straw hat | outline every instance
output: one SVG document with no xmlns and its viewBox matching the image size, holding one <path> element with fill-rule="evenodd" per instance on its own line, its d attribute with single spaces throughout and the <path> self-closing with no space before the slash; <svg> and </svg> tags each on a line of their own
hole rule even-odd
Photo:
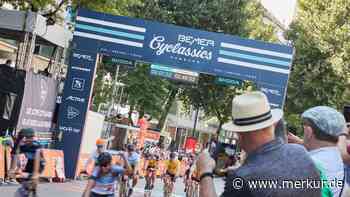
<svg viewBox="0 0 350 197">
<path fill-rule="evenodd" d="M 251 92 L 243 94 L 234 98 L 232 102 L 232 115 L 233 121 L 223 125 L 223 129 L 230 131 L 239 132 L 247 132 L 254 131 L 268 127 L 279 121 L 283 115 L 283 111 L 279 109 L 271 109 L 267 98 L 265 94 L 261 92 L 255 91 L 257 92 Z"/>
</svg>

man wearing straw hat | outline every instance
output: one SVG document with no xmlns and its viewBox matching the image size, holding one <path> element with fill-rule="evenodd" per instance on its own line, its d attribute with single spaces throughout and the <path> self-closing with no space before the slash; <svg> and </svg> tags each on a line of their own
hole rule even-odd
<svg viewBox="0 0 350 197">
<path fill-rule="evenodd" d="M 283 143 L 281 139 L 275 137 L 274 132 L 276 123 L 282 118 L 283 112 L 279 109 L 271 109 L 266 96 L 261 92 L 250 92 L 236 97 L 233 101 L 232 110 L 233 121 L 225 125 L 225 129 L 238 133 L 239 137 L 239 145 L 248 155 L 246 161 L 240 168 L 235 171 L 230 172 L 226 179 L 225 189 L 222 196 L 242 196 L 247 197 L 251 196 L 268 197 L 291 197 L 300 196 L 317 197 L 321 196 L 321 189 L 314 184 L 320 183 L 320 176 L 316 167 L 304 147 L 296 144 L 289 144 Z M 215 162 L 210 157 L 208 152 L 203 152 L 199 157 L 197 164 L 200 172 L 200 197 L 213 197 L 217 196 L 214 186 L 212 172 L 215 166 Z"/>
</svg>

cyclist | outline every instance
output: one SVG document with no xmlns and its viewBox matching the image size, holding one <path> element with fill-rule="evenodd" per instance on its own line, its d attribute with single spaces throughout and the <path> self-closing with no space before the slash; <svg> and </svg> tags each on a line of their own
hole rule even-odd
<svg viewBox="0 0 350 197">
<path fill-rule="evenodd" d="M 185 188 L 185 192 L 187 191 L 189 186 L 191 182 L 191 169 L 193 165 L 195 160 L 194 155 L 190 154 L 189 155 L 187 158 L 187 167 L 184 178 Z"/>
<path fill-rule="evenodd" d="M 145 186 L 145 190 L 152 190 L 154 186 L 156 175 L 156 171 L 158 168 L 159 157 L 151 153 L 147 159 L 146 178 L 146 182 L 147 182 Z"/>
<path fill-rule="evenodd" d="M 97 159 L 97 164 L 93 171 L 93 172 L 83 193 L 83 197 L 114 197 L 116 189 L 117 182 L 120 175 L 125 173 L 125 169 L 128 169 L 129 165 L 125 155 L 122 152 L 120 155 L 125 163 L 124 169 L 121 165 L 112 165 L 112 158 L 111 154 L 107 152 L 102 152 L 104 153 L 100 153 Z"/>
<path fill-rule="evenodd" d="M 132 186 L 133 187 L 129 188 L 128 194 L 130 197 L 133 192 L 133 188 L 137 185 L 138 179 L 138 167 L 140 159 L 140 155 L 136 152 L 135 147 L 133 144 L 128 144 L 127 147 L 127 159 L 132 171 L 130 175 L 130 177 L 132 180 Z"/>
<path fill-rule="evenodd" d="M 96 166 L 98 156 L 105 151 L 107 142 L 106 140 L 100 138 L 96 140 L 96 149 L 90 156 L 86 164 L 84 169 L 86 170 L 83 172 L 87 172 L 86 171 L 89 167 L 91 163 L 94 163 Z"/>
<path fill-rule="evenodd" d="M 176 182 L 176 178 L 179 172 L 180 167 L 180 163 L 178 159 L 176 158 L 176 154 L 175 152 L 171 152 L 169 156 L 170 158 L 171 159 L 166 162 L 166 173 L 164 181 L 165 182 L 164 187 L 165 185 L 164 191 L 170 195 L 171 195 L 173 191 L 174 183 Z M 170 179 L 170 182 L 167 181 Z M 167 188 L 168 187 L 170 188 Z"/>
<path fill-rule="evenodd" d="M 40 173 L 44 170 L 45 162 L 42 151 L 41 150 L 41 146 L 39 142 L 35 141 L 35 133 L 33 129 L 29 128 L 25 129 L 22 129 L 21 132 L 24 137 L 17 147 L 14 158 L 12 162 L 12 167 L 10 171 L 11 177 L 17 176 L 21 181 L 22 187 L 17 190 L 16 196 L 30 196 L 28 195 L 36 196 L 36 186 L 37 186 Z M 23 171 L 15 171 L 16 164 L 17 162 L 17 158 L 20 154 L 24 154 L 27 160 L 26 164 Z"/>
<path fill-rule="evenodd" d="M 191 169 L 190 176 L 191 177 L 190 180 L 188 190 L 187 194 L 188 193 L 189 195 L 187 196 L 195 197 L 199 195 L 199 190 L 200 176 L 198 168 L 194 165 L 193 165 Z"/>
</svg>

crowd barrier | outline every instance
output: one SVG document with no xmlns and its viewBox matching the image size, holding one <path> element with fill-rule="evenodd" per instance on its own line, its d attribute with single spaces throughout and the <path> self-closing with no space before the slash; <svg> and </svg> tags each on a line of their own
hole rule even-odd
<svg viewBox="0 0 350 197">
<path fill-rule="evenodd" d="M 0 179 L 2 179 L 2 181 L 5 177 L 5 149 L 0 143 Z"/>
<path fill-rule="evenodd" d="M 46 163 L 45 168 L 42 174 L 41 175 L 42 177 L 47 178 L 51 181 L 53 179 L 58 179 L 59 181 L 63 181 L 65 180 L 64 159 L 64 155 L 62 150 L 44 149 L 43 150 L 43 155 L 45 159 Z"/>
<path fill-rule="evenodd" d="M 43 149 L 43 156 L 45 160 L 46 164 L 43 172 L 41 175 L 41 177 L 49 179 L 50 181 L 55 178 L 56 178 L 63 181 L 65 179 L 64 166 L 64 156 L 62 151 L 60 150 Z M 6 148 L 2 145 L 0 145 L 0 179 L 4 179 L 6 174 L 5 171 L 6 171 L 5 164 L 6 159 L 7 159 L 8 165 L 10 165 L 11 159 L 11 152 L 10 148 Z M 24 155 L 22 154 L 20 155 L 19 155 L 17 164 L 20 170 L 24 168 L 26 163 L 26 159 Z M 5 154 L 8 157 L 6 158 L 5 159 Z M 6 150 L 6 154 L 5 153 Z"/>
<path fill-rule="evenodd" d="M 5 163 L 7 163 L 8 166 L 7 167 L 9 170 L 11 159 L 11 149 L 7 147 L 7 148 L 1 144 L 0 145 L 0 179 L 4 180 L 5 179 L 6 171 L 6 167 Z"/>
</svg>

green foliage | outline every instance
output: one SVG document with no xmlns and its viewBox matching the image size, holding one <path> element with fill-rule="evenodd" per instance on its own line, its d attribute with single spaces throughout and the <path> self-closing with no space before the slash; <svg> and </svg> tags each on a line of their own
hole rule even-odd
<svg viewBox="0 0 350 197">
<path fill-rule="evenodd" d="M 147 113 L 155 117 L 159 117 L 162 111 L 163 102 L 166 100 L 167 93 L 168 95 L 169 82 L 165 80 L 158 77 L 154 77 L 150 76 L 150 66 L 147 64 L 138 64 L 135 70 L 131 71 L 125 76 L 121 78 L 122 82 L 126 84 L 125 90 L 128 96 L 127 95 L 128 104 L 135 107 L 136 110 L 140 112 L 141 116 L 142 114 Z"/>
<path fill-rule="evenodd" d="M 290 30 L 287 34 L 287 38 L 292 41 L 296 49 L 294 62 L 289 84 L 287 102 L 286 108 L 287 116 L 297 116 L 308 108 L 318 105 L 325 105 L 334 107 L 340 109 L 344 103 L 349 102 L 349 91 L 350 38 L 350 0 L 331 0 L 327 1 L 319 0 L 299 0 L 299 9 L 295 22 L 291 25 Z M 293 125 L 300 125 L 300 121 L 294 121 Z"/>
<path fill-rule="evenodd" d="M 43 15 L 52 17 L 58 19 L 62 17 L 58 14 L 68 5 L 69 1 L 67 0 L 63 0 L 59 1 L 55 0 L 1 0 L 0 7 L 5 3 L 12 5 L 15 9 L 24 10 L 29 10 L 35 12 L 39 12 Z M 138 0 L 93 0 L 95 1 L 89 0 L 71 0 L 71 4 L 75 10 L 78 8 L 86 8 L 91 10 L 96 11 L 113 14 L 128 15 L 128 7 L 140 1 Z"/>
</svg>

